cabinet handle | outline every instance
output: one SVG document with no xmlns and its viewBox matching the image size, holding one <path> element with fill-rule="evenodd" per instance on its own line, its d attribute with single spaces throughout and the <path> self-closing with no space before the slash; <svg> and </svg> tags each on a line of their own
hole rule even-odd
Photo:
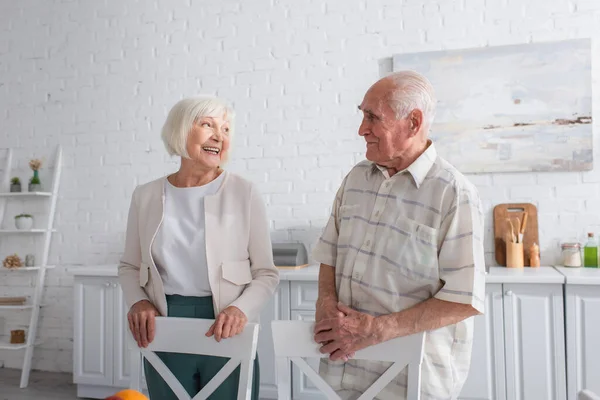
<svg viewBox="0 0 600 400">
<path fill-rule="evenodd" d="M 118 286 L 117 283 L 112 283 L 112 287 L 116 288 Z"/>
<path fill-rule="evenodd" d="M 504 293 L 506 294 L 504 295 L 511 296 L 513 295 L 513 291 L 512 290 L 508 290 Z"/>
<path fill-rule="evenodd" d="M 109 281 L 108 283 L 107 281 L 104 285 L 105 287 L 109 287 L 110 285 Z"/>
</svg>

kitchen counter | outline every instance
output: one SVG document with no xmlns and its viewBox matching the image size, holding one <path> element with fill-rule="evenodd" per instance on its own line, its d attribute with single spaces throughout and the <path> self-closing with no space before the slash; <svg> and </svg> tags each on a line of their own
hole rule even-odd
<svg viewBox="0 0 600 400">
<path fill-rule="evenodd" d="M 581 267 L 577 268 L 573 268 L 557 266 L 556 268 L 561 274 L 565 276 L 566 282 L 567 284 L 588 285 L 600 285 L 600 268 L 587 268 Z"/>
<path fill-rule="evenodd" d="M 571 279 L 571 283 L 594 284 L 600 283 L 600 269 L 568 268 L 559 267 L 556 269 L 552 267 L 547 267 L 531 268 L 527 267 L 520 269 L 507 268 L 503 267 L 489 267 L 486 277 L 486 283 L 564 283 L 566 277 L 568 283 Z M 284 269 L 280 270 L 280 280 L 285 281 L 317 281 L 319 273 L 319 264 L 311 264 L 303 269 L 293 270 Z M 88 266 L 80 266 L 69 268 L 68 272 L 77 276 L 91 276 L 114 277 L 118 276 L 117 264 L 106 264 L 108 265 Z"/>
<path fill-rule="evenodd" d="M 489 267 L 489 271 L 486 275 L 486 283 L 555 283 L 562 284 L 565 280 L 564 276 L 551 266 L 541 266 L 543 267 L 533 268 L 527 267 L 521 268 Z"/>
</svg>

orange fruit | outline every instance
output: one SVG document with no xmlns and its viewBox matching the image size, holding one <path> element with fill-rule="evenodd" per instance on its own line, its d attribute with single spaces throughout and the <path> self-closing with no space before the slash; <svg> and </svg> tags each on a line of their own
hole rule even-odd
<svg viewBox="0 0 600 400">
<path fill-rule="evenodd" d="M 135 390 L 130 389 L 126 389 L 121 391 L 112 396 L 119 399 L 124 400 L 149 400 L 145 395 Z"/>
</svg>

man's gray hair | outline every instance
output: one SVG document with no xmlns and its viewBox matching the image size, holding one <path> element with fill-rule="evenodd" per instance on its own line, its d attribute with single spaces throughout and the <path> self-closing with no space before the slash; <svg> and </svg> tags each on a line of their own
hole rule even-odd
<svg viewBox="0 0 600 400">
<path fill-rule="evenodd" d="M 419 73 L 412 71 L 401 71 L 389 75 L 386 77 L 392 81 L 394 86 L 391 90 L 387 102 L 395 113 L 397 119 L 406 118 L 413 109 L 418 109 L 422 111 L 424 122 L 428 125 L 432 124 L 435 114 L 436 102 L 435 93 L 432 85 L 428 79 Z"/>
<path fill-rule="evenodd" d="M 189 158 L 186 146 L 188 136 L 195 122 L 202 117 L 216 117 L 223 118 L 229 122 L 229 138 L 232 139 L 234 131 L 234 124 L 235 114 L 233 108 L 224 101 L 218 98 L 211 96 L 199 96 L 197 97 L 185 98 L 176 103 L 171 109 L 163 126 L 161 136 L 168 153 L 171 155 L 177 155 L 185 158 Z M 227 154 L 223 154 L 223 159 L 227 160 Z"/>
</svg>

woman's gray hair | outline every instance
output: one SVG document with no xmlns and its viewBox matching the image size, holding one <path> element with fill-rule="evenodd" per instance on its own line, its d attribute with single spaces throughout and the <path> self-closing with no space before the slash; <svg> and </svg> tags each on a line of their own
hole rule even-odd
<svg viewBox="0 0 600 400">
<path fill-rule="evenodd" d="M 412 71 L 401 71 L 392 74 L 386 77 L 392 81 L 393 85 L 387 100 L 389 105 L 394 111 L 397 119 L 406 118 L 413 109 L 422 110 L 424 121 L 429 126 L 433 120 L 435 115 L 436 102 L 435 93 L 432 85 L 428 79 L 419 73 Z"/>
<path fill-rule="evenodd" d="M 186 146 L 188 136 L 195 122 L 202 117 L 216 117 L 223 118 L 229 122 L 229 138 L 232 139 L 234 131 L 234 125 L 235 113 L 232 107 L 224 101 L 216 97 L 210 96 L 199 96 L 197 97 L 185 98 L 176 103 L 171 109 L 163 126 L 161 136 L 168 153 L 172 156 L 177 155 L 185 158 L 189 158 Z M 223 159 L 227 160 L 227 154 L 223 154 Z"/>
</svg>

